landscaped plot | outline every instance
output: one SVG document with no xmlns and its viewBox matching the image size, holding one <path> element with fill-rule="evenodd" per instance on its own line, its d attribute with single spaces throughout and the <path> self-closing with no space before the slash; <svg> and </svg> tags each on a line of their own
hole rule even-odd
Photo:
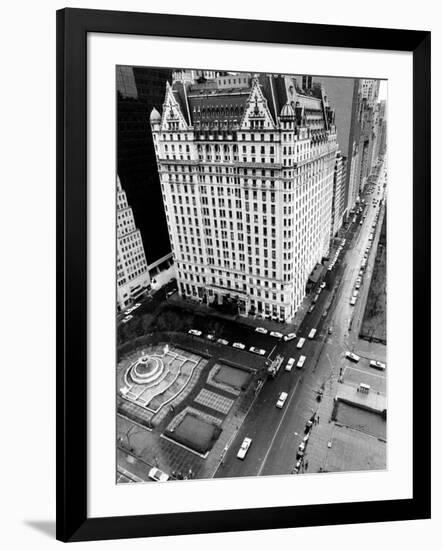
<svg viewBox="0 0 442 550">
<path fill-rule="evenodd" d="M 379 414 L 358 408 L 345 403 L 339 402 L 337 408 L 336 420 L 342 424 L 382 439 L 386 439 L 386 420 Z"/>
<path fill-rule="evenodd" d="M 323 470 L 326 471 L 349 471 L 378 470 L 386 468 L 386 443 L 378 439 L 359 431 L 350 429 L 343 427 L 336 426 L 332 439 L 332 447 L 328 449 Z"/>
<path fill-rule="evenodd" d="M 251 376 L 250 372 L 234 367 L 226 365 L 220 365 L 219 368 L 214 377 L 215 381 L 232 387 L 239 390 L 246 387 L 249 381 Z"/>
<path fill-rule="evenodd" d="M 201 417 L 191 413 L 186 413 L 182 420 L 175 428 L 173 432 L 169 431 L 165 434 L 170 438 L 202 454 L 204 454 L 210 450 L 222 431 L 220 427 Z"/>
<path fill-rule="evenodd" d="M 360 334 L 361 337 L 371 341 L 372 340 L 386 343 L 386 267 L 387 263 L 386 250 L 386 217 L 385 215 L 382 227 L 371 281 Z"/>
</svg>

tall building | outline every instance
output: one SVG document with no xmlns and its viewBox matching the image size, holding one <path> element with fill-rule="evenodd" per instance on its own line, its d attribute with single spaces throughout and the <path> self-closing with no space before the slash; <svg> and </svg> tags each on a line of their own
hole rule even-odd
<svg viewBox="0 0 442 550">
<path fill-rule="evenodd" d="M 158 270 L 167 268 L 171 261 L 171 251 L 163 205 L 160 183 L 156 166 L 155 153 L 151 133 L 146 126 L 152 107 L 161 108 L 163 101 L 166 82 L 172 80 L 172 70 L 159 68 L 146 68 L 118 65 L 116 69 L 117 101 L 117 171 L 132 208 L 136 224 L 140 231 L 146 253 L 146 259 L 154 279 Z"/>
<path fill-rule="evenodd" d="M 162 111 L 153 108 L 150 119 L 170 239 L 177 270 L 180 294 L 207 303 L 235 300 L 240 314 L 255 314 L 290 322 L 302 302 L 309 276 L 329 251 L 335 160 L 337 147 L 334 115 L 321 85 L 310 80 L 302 91 L 294 77 L 250 74 L 219 75 L 211 80 L 195 82 L 175 81 L 172 86 L 167 83 Z"/>
<path fill-rule="evenodd" d="M 331 231 L 331 238 L 335 237 L 342 225 L 344 216 L 346 211 L 346 204 L 345 189 L 346 179 L 347 161 L 346 157 L 342 156 L 340 151 L 338 151 L 336 157 L 334 171 L 333 187 L 332 208 Z"/>
<path fill-rule="evenodd" d="M 372 108 L 374 107 L 378 100 L 380 84 L 380 80 L 374 79 L 360 79 L 360 92 L 361 98 L 366 100 L 369 107 Z"/>
<path fill-rule="evenodd" d="M 377 160 L 379 150 L 378 141 L 380 139 L 379 130 L 380 119 L 378 115 L 378 100 L 380 84 L 380 80 L 362 79 L 356 79 L 355 94 L 354 98 L 347 170 L 348 176 L 348 202 L 347 207 L 349 211 L 353 208 Z"/>
<path fill-rule="evenodd" d="M 132 210 L 129 205 L 127 199 L 126 194 L 121 185 L 119 177 L 117 175 L 117 311 L 122 311 L 149 289 L 150 285 L 150 278 L 144 250 L 140 232 L 136 227 Z"/>
<path fill-rule="evenodd" d="M 174 71 L 172 75 L 173 81 L 191 82 L 191 83 L 199 79 L 203 79 L 204 80 L 208 79 L 212 79 L 216 77 L 217 73 L 216 71 L 204 70 L 183 69 L 179 69 Z"/>
<path fill-rule="evenodd" d="M 335 115 L 338 145 L 343 157 L 347 158 L 345 166 L 351 168 L 351 159 L 357 154 L 354 150 L 354 142 L 359 140 L 358 104 L 359 80 L 351 78 L 314 77 L 316 81 L 320 82 L 324 87 L 326 91 L 328 100 L 335 110 Z M 344 203 L 344 216 L 346 211 L 351 209 L 356 197 L 353 199 L 353 191 L 350 185 L 350 170 L 345 169 L 345 179 L 343 183 L 344 193 L 343 197 Z"/>
</svg>

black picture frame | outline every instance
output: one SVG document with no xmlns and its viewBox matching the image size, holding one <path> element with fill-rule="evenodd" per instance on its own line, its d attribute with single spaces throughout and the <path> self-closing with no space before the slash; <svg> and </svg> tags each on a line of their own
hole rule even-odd
<svg viewBox="0 0 442 550">
<path fill-rule="evenodd" d="M 430 191 L 430 32 L 266 21 L 75 9 L 64 9 L 57 12 L 57 496 L 57 539 L 64 541 L 79 541 L 231 531 L 418 519 L 430 518 Z M 285 507 L 117 517 L 87 518 L 87 271 L 87 34 L 92 32 L 258 42 L 404 51 L 413 53 L 413 340 L 413 410 L 419 412 L 413 423 L 413 495 L 412 499 Z"/>
</svg>

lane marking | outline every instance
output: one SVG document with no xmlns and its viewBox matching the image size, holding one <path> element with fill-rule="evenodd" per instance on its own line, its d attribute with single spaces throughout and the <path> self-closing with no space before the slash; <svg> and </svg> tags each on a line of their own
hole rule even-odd
<svg viewBox="0 0 442 550">
<path fill-rule="evenodd" d="M 273 446 L 275 440 L 278 434 L 280 428 L 287 412 L 289 410 L 291 401 L 296 392 L 297 387 L 301 379 L 299 378 L 289 399 L 276 430 L 274 434 L 269 447 L 265 455 L 262 463 L 257 475 L 260 476 L 265 465 L 269 454 Z"/>
</svg>

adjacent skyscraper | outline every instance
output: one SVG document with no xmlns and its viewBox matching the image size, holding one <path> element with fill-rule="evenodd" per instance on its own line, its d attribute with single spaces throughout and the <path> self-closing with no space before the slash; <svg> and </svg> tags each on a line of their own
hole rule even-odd
<svg viewBox="0 0 442 550">
<path fill-rule="evenodd" d="M 331 231 L 335 164 L 337 149 L 335 117 L 322 86 L 306 79 L 302 85 L 294 76 L 232 74 L 191 82 L 181 79 L 166 87 L 162 113 L 153 108 L 150 119 L 171 245 L 177 268 L 180 294 L 209 303 L 235 299 L 240 314 L 252 313 L 287 321 L 293 318 L 303 299 L 309 275 L 328 253 Z"/>
<path fill-rule="evenodd" d="M 171 260 L 171 251 L 168 236 L 161 191 L 151 133 L 146 126 L 152 107 L 160 108 L 164 99 L 165 83 L 172 78 L 172 69 L 116 66 L 117 99 L 117 171 L 133 210 L 134 216 L 142 238 L 152 278 L 156 275 L 157 268 L 166 268 Z"/>
<path fill-rule="evenodd" d="M 117 310 L 122 311 L 143 294 L 150 287 L 150 278 L 142 241 L 140 232 L 135 225 L 135 223 L 132 210 L 128 204 L 126 194 L 121 185 L 119 177 L 117 175 Z"/>
</svg>

